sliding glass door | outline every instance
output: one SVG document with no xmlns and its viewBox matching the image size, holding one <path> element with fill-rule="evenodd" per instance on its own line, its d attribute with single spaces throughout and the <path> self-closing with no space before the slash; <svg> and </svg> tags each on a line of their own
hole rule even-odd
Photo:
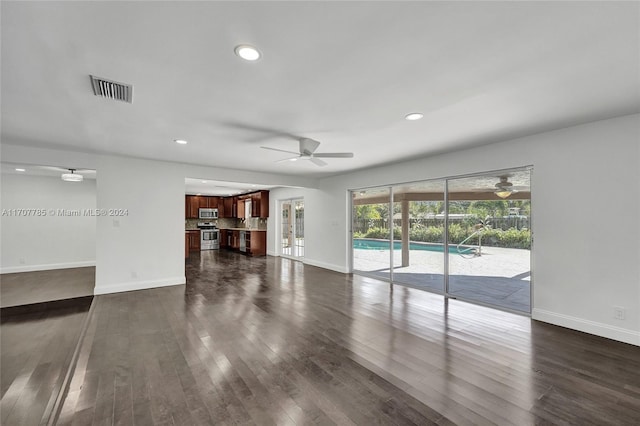
<svg viewBox="0 0 640 426">
<path fill-rule="evenodd" d="M 444 199 L 444 180 L 437 180 L 397 186 L 393 187 L 394 200 L 393 205 L 395 238 L 393 264 L 393 282 L 440 293 L 444 292 Z"/>
<path fill-rule="evenodd" d="M 530 219 L 531 215 L 530 184 L 530 171 L 526 169 L 496 174 L 480 175 L 448 180 L 448 234 L 449 238 L 448 277 L 448 294 L 459 298 L 521 312 L 530 312 L 531 242 Z"/>
<path fill-rule="evenodd" d="M 518 169 L 463 177 L 357 190 L 352 192 L 352 265 L 354 272 L 388 281 L 512 311 L 529 313 L 531 309 L 531 213 L 530 168 Z"/>
<path fill-rule="evenodd" d="M 352 218 L 353 244 L 352 249 L 353 269 L 358 272 L 390 281 L 390 263 L 391 259 L 390 236 L 391 229 L 390 200 L 390 190 L 387 186 L 383 188 L 373 188 L 352 192 Z"/>
</svg>

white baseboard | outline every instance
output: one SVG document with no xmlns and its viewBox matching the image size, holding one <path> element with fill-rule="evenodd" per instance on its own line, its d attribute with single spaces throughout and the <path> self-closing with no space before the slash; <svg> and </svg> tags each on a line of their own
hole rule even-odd
<svg viewBox="0 0 640 426">
<path fill-rule="evenodd" d="M 303 263 L 334 271 L 342 273 L 349 273 L 348 269 L 347 268 L 336 265 L 323 262 L 310 259 L 306 258 L 304 258 Z"/>
<path fill-rule="evenodd" d="M 640 332 L 596 322 L 553 312 L 534 308 L 532 311 L 532 319 L 541 321 L 588 333 L 638 346 L 640 346 Z"/>
<path fill-rule="evenodd" d="M 97 284 L 94 291 L 94 295 L 99 295 L 123 292 L 140 290 L 163 287 L 167 286 L 182 285 L 186 284 L 186 276 L 175 277 L 158 280 L 141 281 L 121 283 L 105 285 L 101 286 Z"/>
<path fill-rule="evenodd" d="M 25 272 L 42 271 L 49 270 L 64 269 L 95 266 L 96 264 L 95 260 L 89 260 L 91 261 L 72 262 L 51 264 L 29 265 L 23 265 L 11 267 L 6 267 L 0 268 L 0 274 L 15 273 Z"/>
<path fill-rule="evenodd" d="M 278 252 L 272 251 L 267 250 L 267 255 L 276 257 L 280 257 L 280 254 Z"/>
</svg>

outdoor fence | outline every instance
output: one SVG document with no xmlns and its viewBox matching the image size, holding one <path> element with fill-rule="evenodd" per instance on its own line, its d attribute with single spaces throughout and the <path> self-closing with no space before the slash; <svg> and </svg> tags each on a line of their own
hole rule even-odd
<svg viewBox="0 0 640 426">
<path fill-rule="evenodd" d="M 490 228 L 503 230 L 514 229 L 520 230 L 530 228 L 530 221 L 528 216 L 509 216 L 505 217 L 497 217 L 489 219 Z M 384 219 L 364 219 L 360 220 L 355 220 L 353 226 L 353 232 L 364 233 L 373 228 L 380 228 L 389 229 L 388 220 Z M 409 226 L 411 230 L 417 226 L 422 227 L 444 227 L 444 219 L 440 218 L 413 218 L 409 220 Z M 449 218 L 449 223 L 458 223 L 462 225 L 471 226 L 478 223 L 478 218 L 467 217 L 463 218 L 455 217 Z M 402 219 L 393 219 L 394 227 L 401 227 L 402 223 Z"/>
</svg>

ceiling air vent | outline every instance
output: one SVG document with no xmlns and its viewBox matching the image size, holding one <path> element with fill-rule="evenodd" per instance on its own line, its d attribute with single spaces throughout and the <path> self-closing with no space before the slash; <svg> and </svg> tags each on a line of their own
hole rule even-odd
<svg viewBox="0 0 640 426">
<path fill-rule="evenodd" d="M 100 96 L 111 99 L 132 103 L 133 93 L 133 86 L 127 84 L 121 83 L 90 75 L 93 91 L 96 96 Z"/>
</svg>

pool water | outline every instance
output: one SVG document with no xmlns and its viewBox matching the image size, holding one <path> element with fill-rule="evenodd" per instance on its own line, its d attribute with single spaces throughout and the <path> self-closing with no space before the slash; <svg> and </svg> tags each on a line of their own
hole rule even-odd
<svg viewBox="0 0 640 426">
<path fill-rule="evenodd" d="M 389 241 L 368 239 L 353 239 L 353 248 L 363 250 L 389 250 Z M 444 244 L 410 242 L 409 247 L 410 250 L 416 250 L 438 252 L 444 252 Z M 455 245 L 449 245 L 449 252 L 455 254 L 460 253 Z M 401 250 L 401 241 L 394 241 L 394 250 Z M 469 253 L 471 248 L 462 246 L 460 252 L 465 253 Z"/>
</svg>

